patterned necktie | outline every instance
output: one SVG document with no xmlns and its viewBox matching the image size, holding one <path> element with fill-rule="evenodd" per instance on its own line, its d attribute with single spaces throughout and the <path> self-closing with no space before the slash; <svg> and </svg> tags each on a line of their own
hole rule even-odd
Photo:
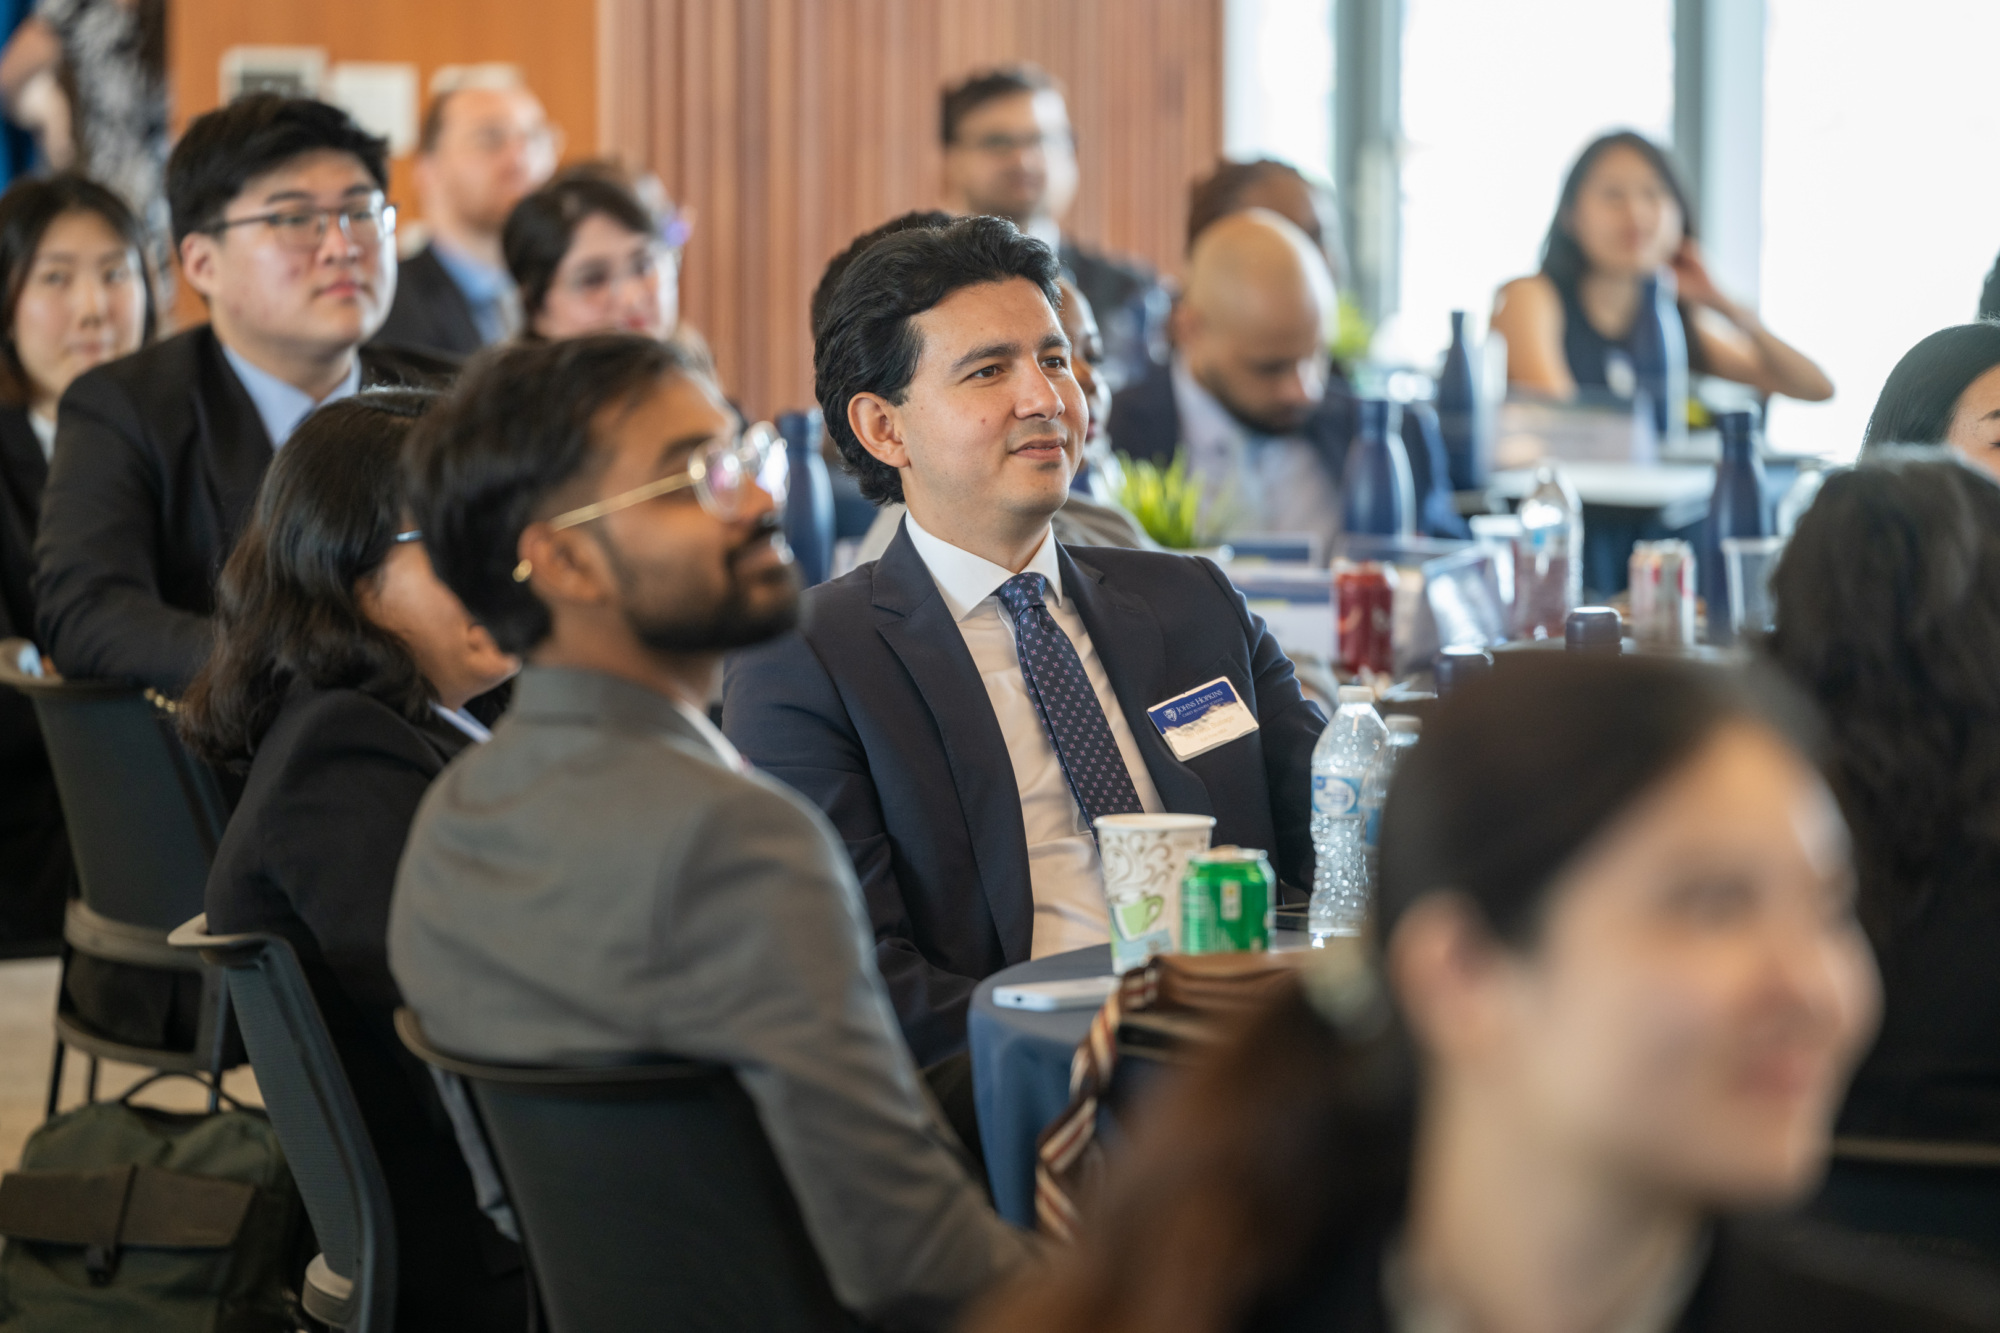
<svg viewBox="0 0 2000 1333">
<path fill-rule="evenodd" d="M 1043 598 L 1048 581 L 1039 573 L 1022 573 L 1011 578 L 996 591 L 1000 602 L 1015 619 L 1019 664 L 1030 695 L 1034 701 L 1076 799 L 1094 836 L 1096 818 L 1104 815 L 1142 812 L 1143 808 L 1098 699 L 1072 642 L 1054 620 Z"/>
</svg>

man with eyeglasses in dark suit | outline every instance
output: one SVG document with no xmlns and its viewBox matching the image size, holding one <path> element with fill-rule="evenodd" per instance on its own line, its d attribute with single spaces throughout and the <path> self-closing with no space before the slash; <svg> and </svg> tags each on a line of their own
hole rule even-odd
<svg viewBox="0 0 2000 1333">
<path fill-rule="evenodd" d="M 451 363 L 419 354 L 361 347 L 383 322 L 396 286 L 395 210 L 386 203 L 387 146 L 335 107 L 309 100 L 254 93 L 193 121 L 169 160 L 167 186 L 181 271 L 209 308 L 209 322 L 79 377 L 62 399 L 36 551 L 37 630 L 43 650 L 66 677 L 123 680 L 178 696 L 207 656 L 215 578 L 246 520 L 267 465 L 302 419 L 317 407 L 377 384 L 436 385 L 450 377 Z"/>
</svg>

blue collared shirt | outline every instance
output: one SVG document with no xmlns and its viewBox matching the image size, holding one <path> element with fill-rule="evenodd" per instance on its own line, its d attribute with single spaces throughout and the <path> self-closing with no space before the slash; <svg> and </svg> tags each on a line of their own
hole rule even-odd
<svg viewBox="0 0 2000 1333">
<path fill-rule="evenodd" d="M 315 400 L 307 393 L 252 364 L 224 343 L 223 350 L 230 365 L 252 400 L 274 449 L 281 448 L 300 424 L 315 408 L 353 395 L 359 390 L 361 373 L 359 355 L 355 356 L 348 375 L 323 399 Z"/>
<path fill-rule="evenodd" d="M 440 239 L 433 239 L 430 244 L 431 251 L 466 299 L 482 338 L 489 344 L 501 341 L 513 334 L 515 321 L 515 286 L 506 269 L 486 264 L 452 248 Z"/>
</svg>

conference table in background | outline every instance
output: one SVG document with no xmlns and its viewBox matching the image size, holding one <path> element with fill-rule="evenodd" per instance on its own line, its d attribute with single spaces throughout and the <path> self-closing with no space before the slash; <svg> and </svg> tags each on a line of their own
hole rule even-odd
<svg viewBox="0 0 2000 1333">
<path fill-rule="evenodd" d="M 1110 975 L 1109 946 L 1100 945 L 1037 959 L 1000 971 L 979 984 L 971 1001 L 968 1030 L 981 1142 L 997 1212 L 1009 1221 L 1030 1229 L 1035 1224 L 1034 1189 L 1035 1145 L 1040 1132 L 1068 1105 L 1071 1061 L 1098 1010 L 1094 1007 L 1054 1012 L 1038 1012 L 1000 1007 L 992 998 L 996 987 Z M 1112 1107 L 1127 1105 L 1165 1067 L 1155 1061 L 1120 1058 L 1108 1100 Z M 1303 932 L 1279 930 L 1272 934 L 1275 952 L 1307 947 Z M 1108 1112 L 1100 1112 L 1100 1136 L 1112 1138 Z"/>
</svg>

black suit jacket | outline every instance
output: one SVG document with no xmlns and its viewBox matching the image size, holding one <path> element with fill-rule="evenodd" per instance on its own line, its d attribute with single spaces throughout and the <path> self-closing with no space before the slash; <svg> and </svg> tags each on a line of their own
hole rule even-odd
<svg viewBox="0 0 2000 1333">
<path fill-rule="evenodd" d="M 852 855 L 873 922 L 879 965 L 907 1038 L 921 1063 L 932 1063 L 963 1048 L 969 997 L 978 980 L 1029 957 L 1033 914 L 1026 839 L 1012 763 L 984 686 L 944 599 L 904 528 L 879 560 L 809 591 L 804 629 L 733 660 L 725 683 L 724 729 L 751 762 L 797 788 L 826 812 Z M 1300 692 L 1290 661 L 1217 567 L 1200 558 L 1108 548 L 1077 548 L 1060 554 L 1064 595 L 1073 598 L 1167 811 L 1215 815 L 1214 841 L 1268 849 L 1281 876 L 1298 885 L 1310 884 L 1309 755 L 1326 719 Z M 1221 675 L 1228 677 L 1261 723 L 1260 731 L 1183 762 L 1176 760 L 1144 710 Z"/>
<path fill-rule="evenodd" d="M 400 266 L 395 296 L 388 316 L 372 340 L 374 346 L 400 348 L 454 358 L 467 358 L 486 346 L 468 300 L 428 244 Z"/>
<path fill-rule="evenodd" d="M 399 1252 L 398 1325 L 406 1328 L 521 1328 L 525 1314 L 516 1277 L 507 1277 L 511 1249 L 478 1209 L 471 1180 L 428 1076 L 394 1036 L 392 1015 L 401 998 L 387 964 L 387 924 L 396 868 L 425 790 L 468 739 L 441 719 L 418 726 L 361 691 L 297 689 L 286 701 L 261 742 L 208 879 L 205 908 L 214 933 L 269 931 L 285 936 L 297 950 L 381 1160 L 395 1210 Z"/>
<path fill-rule="evenodd" d="M 1724 1223 L 1716 1228 L 1708 1259 L 1672 1333 L 1963 1333 L 1994 1328 L 1995 1290 L 1990 1275 L 1961 1262 L 1884 1248 L 1875 1238 L 1789 1222 Z M 1382 1248 L 1369 1246 L 1343 1262 L 1317 1265 L 1301 1276 L 1299 1293 L 1254 1313 L 1239 1326 L 1247 1333 L 1391 1333 L 1393 1327 L 1382 1292 Z"/>
<path fill-rule="evenodd" d="M 22 951 L 54 951 L 71 875 L 71 859 L 54 781 L 32 706 L 26 696 L 0 689 L 0 956 Z M 0 406 L 0 639 L 33 638 L 32 549 L 48 465 L 24 409 Z"/>
<path fill-rule="evenodd" d="M 1088 300 L 1097 319 L 1111 366 L 1113 387 L 1141 380 L 1166 351 L 1166 323 L 1173 299 L 1151 271 L 1140 264 L 1116 259 L 1062 236 L 1058 255 L 1059 261 Z"/>
<path fill-rule="evenodd" d="M 41 646 L 66 677 L 131 681 L 180 695 L 208 654 L 214 581 L 241 531 L 274 450 L 258 414 L 209 326 L 200 326 L 85 374 L 72 383 L 60 406 L 55 454 L 44 495 L 34 583 Z M 417 354 L 362 348 L 362 384 L 442 385 L 452 372 L 451 363 Z"/>
<path fill-rule="evenodd" d="M 1144 379 L 1114 395 L 1107 430 L 1115 448 L 1135 458 L 1167 463 L 1183 441 L 1170 365 L 1158 365 Z M 1407 404 L 1402 409 L 1402 438 L 1410 464 L 1417 507 L 1417 532 L 1434 537 L 1466 538 L 1469 530 L 1455 508 L 1448 465 L 1434 412 L 1427 403 Z M 1332 376 L 1320 408 L 1309 417 L 1301 433 L 1319 449 L 1329 476 L 1339 485 L 1354 431 L 1356 396 L 1343 378 Z"/>
</svg>

